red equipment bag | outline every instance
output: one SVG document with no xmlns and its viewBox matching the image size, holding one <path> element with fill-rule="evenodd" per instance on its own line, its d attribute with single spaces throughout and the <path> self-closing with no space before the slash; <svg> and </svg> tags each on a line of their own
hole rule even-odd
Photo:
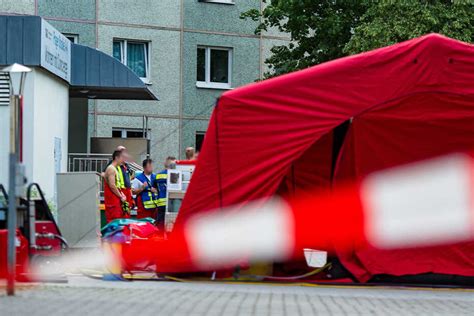
<svg viewBox="0 0 474 316">
<path fill-rule="evenodd" d="M 119 219 L 111 222 L 102 229 L 102 242 L 108 244 L 121 244 L 121 251 L 126 253 L 132 247 L 143 242 L 162 239 L 163 235 L 153 223 L 154 221 L 150 219 L 142 219 L 138 220 L 130 219 Z M 126 260 L 124 256 L 122 264 L 122 271 L 150 270 L 149 267 L 154 264 L 152 261 L 140 261 Z"/>
</svg>

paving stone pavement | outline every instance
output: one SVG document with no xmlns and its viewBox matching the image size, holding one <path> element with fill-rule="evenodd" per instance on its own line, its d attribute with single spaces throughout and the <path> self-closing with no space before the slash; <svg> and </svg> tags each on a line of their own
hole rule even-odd
<svg viewBox="0 0 474 316">
<path fill-rule="evenodd" d="M 87 315 L 156 315 L 376 315 L 474 315 L 474 291 L 389 288 L 350 288 L 260 285 L 254 284 L 192 283 L 158 282 L 145 281 L 135 282 L 106 282 L 77 276 L 69 278 L 69 284 L 47 284 L 21 288 L 15 297 L 6 297 L 3 289 L 0 289 L 0 315 L 49 315 Z"/>
</svg>

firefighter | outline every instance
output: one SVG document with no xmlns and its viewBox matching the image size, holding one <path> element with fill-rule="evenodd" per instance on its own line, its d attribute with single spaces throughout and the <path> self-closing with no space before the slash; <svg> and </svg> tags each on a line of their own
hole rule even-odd
<svg viewBox="0 0 474 316">
<path fill-rule="evenodd" d="M 137 218 L 143 218 L 150 217 L 157 220 L 158 204 L 158 192 L 157 185 L 156 176 L 153 172 L 153 161 L 150 159 L 145 159 L 142 164 L 143 168 L 143 173 L 138 174 L 132 184 L 132 190 L 136 197 L 137 205 L 138 209 L 137 214 Z"/>
<path fill-rule="evenodd" d="M 168 171 L 171 167 L 176 161 L 176 157 L 168 156 L 164 164 L 165 169 L 161 171 L 156 175 L 156 179 L 158 188 L 158 211 L 156 219 L 157 219 L 157 226 L 164 230 L 165 226 L 165 217 L 167 201 L 167 181 Z"/>
<path fill-rule="evenodd" d="M 124 156 L 122 151 L 115 150 L 112 156 L 112 161 L 105 171 L 104 178 L 105 178 L 104 185 L 104 199 L 106 219 L 107 223 L 115 219 L 124 218 L 129 218 L 129 208 L 126 195 L 120 190 L 123 190 L 125 186 L 121 170 L 121 166 L 124 162 Z"/>
<path fill-rule="evenodd" d="M 131 180 L 133 172 L 128 163 L 127 163 L 131 158 L 126 147 L 119 145 L 121 146 L 117 146 L 116 150 L 122 153 L 123 162 L 120 166 L 120 170 L 117 169 L 119 179 L 121 186 L 119 190 L 124 194 L 127 200 L 129 207 L 133 208 L 135 203 L 132 195 L 131 184 Z M 110 160 L 106 168 L 113 162 Z M 105 169 L 101 176 L 105 177 Z"/>
<path fill-rule="evenodd" d="M 131 157 L 127 149 L 123 146 L 118 146 L 117 149 L 121 151 L 124 159 L 124 161 L 121 166 L 119 171 L 119 175 L 123 182 L 123 186 L 121 190 L 124 194 L 125 195 L 130 208 L 133 208 L 134 204 L 134 200 L 132 195 L 131 182 L 132 174 L 133 172 L 129 166 L 128 161 L 130 161 Z"/>
</svg>

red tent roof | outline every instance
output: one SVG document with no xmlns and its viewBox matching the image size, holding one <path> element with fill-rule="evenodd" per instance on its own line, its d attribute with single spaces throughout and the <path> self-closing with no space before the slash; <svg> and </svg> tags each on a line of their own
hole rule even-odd
<svg viewBox="0 0 474 316">
<path fill-rule="evenodd" d="M 292 178 L 293 190 L 320 187 L 328 187 L 338 179 L 356 179 L 376 170 L 457 150 L 474 149 L 474 46 L 435 34 L 431 34 L 391 46 L 325 63 L 300 71 L 243 87 L 223 94 L 214 110 L 195 172 L 178 217 L 178 225 L 192 214 L 274 195 L 286 180 Z M 343 147 L 338 154 L 334 175 L 331 161 L 335 161 L 333 146 L 333 130 L 348 119 L 351 123 Z M 469 259 L 470 268 L 460 269 L 453 262 L 447 269 L 435 270 L 441 273 L 454 273 L 474 275 L 474 254 Z M 376 271 L 397 274 L 423 273 L 433 268 L 420 265 L 402 270 Z"/>
</svg>

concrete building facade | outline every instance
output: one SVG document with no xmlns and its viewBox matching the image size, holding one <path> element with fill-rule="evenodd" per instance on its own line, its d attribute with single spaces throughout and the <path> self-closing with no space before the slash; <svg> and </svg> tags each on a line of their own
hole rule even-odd
<svg viewBox="0 0 474 316">
<path fill-rule="evenodd" d="M 128 67 L 113 57 L 90 47 L 72 43 L 58 30 L 39 16 L 23 15 L 0 15 L 0 69 L 7 67 L 6 71 L 23 67 L 14 64 L 24 64 L 30 72 L 26 76 L 18 118 L 19 134 L 18 140 L 19 146 L 18 151 L 25 166 L 25 176 L 28 183 L 39 183 L 48 200 L 55 202 L 57 189 L 56 174 L 66 172 L 69 168 L 68 155 L 71 151 L 70 142 L 74 150 L 78 148 L 74 141 L 83 139 L 87 141 L 87 116 L 89 97 L 93 96 L 95 100 L 123 99 L 130 100 L 153 100 L 157 99 L 146 84 Z M 9 76 L 1 71 L 0 76 L 0 184 L 8 187 L 10 176 L 9 164 L 10 126 L 13 107 L 9 99 L 12 92 L 18 93 L 18 87 L 10 84 Z M 131 145 L 138 143 L 146 146 L 146 139 L 135 139 Z M 130 139 L 112 139 L 105 139 L 109 142 L 119 140 L 129 145 Z M 109 161 L 110 154 L 106 154 L 104 165 Z M 86 131 L 80 138 L 77 134 L 82 130 Z M 116 145 L 107 151 L 113 151 Z M 101 169 L 105 166 L 97 166 Z"/>
<path fill-rule="evenodd" d="M 70 135 L 69 153 L 76 152 L 88 153 L 91 149 L 91 137 L 120 137 L 125 138 L 144 137 L 143 130 L 149 135 L 151 157 L 160 162 L 169 154 L 183 159 L 184 148 L 188 146 L 199 147 L 207 128 L 209 117 L 218 96 L 226 91 L 260 79 L 265 71 L 264 60 L 269 56 L 271 46 L 288 43 L 288 36 L 275 30 L 256 36 L 254 32 L 258 22 L 239 19 L 240 14 L 250 9 L 262 10 L 264 3 L 260 0 L 54 0 L 0 0 L 0 14 L 24 14 L 41 16 L 74 42 L 98 49 L 119 59 L 139 75 L 153 93 L 159 97 L 160 101 L 104 100 L 89 99 L 86 125 L 84 117 L 77 116 L 77 125 L 70 120 L 77 133 Z M 144 130 L 144 123 L 147 119 L 149 128 Z"/>
</svg>

